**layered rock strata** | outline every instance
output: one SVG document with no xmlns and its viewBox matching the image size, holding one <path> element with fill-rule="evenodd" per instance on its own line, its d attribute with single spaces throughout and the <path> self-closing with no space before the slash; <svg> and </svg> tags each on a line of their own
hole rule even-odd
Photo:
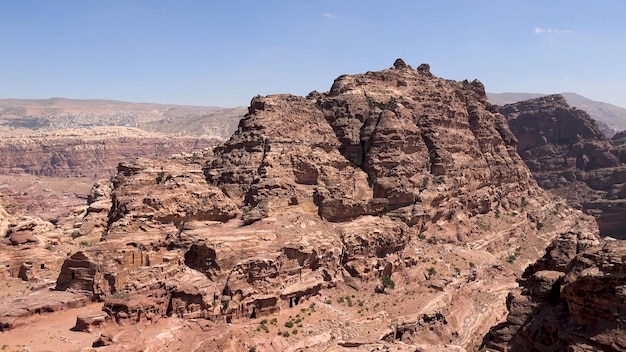
<svg viewBox="0 0 626 352">
<path fill-rule="evenodd" d="M 140 157 L 147 157 L 155 159 L 165 159 L 174 154 L 184 152 L 199 151 L 216 145 L 223 140 L 216 138 L 168 136 L 162 134 L 146 132 L 138 129 L 119 127 L 101 127 L 101 128 L 52 131 L 45 131 L 23 135 L 3 134 L 0 143 L 0 174 L 19 174 L 24 173 L 42 176 L 71 177 L 89 177 L 95 179 L 114 176 L 118 163 Z"/>
<path fill-rule="evenodd" d="M 596 217 L 602 234 L 625 239 L 626 217 L 626 187 L 624 183 L 626 179 L 626 146 L 619 144 L 620 134 L 616 135 L 615 140 L 608 140 L 602 133 L 594 121 L 584 111 L 570 107 L 562 96 L 558 94 L 502 106 L 499 111 L 507 117 L 511 129 L 518 139 L 518 152 L 527 164 L 540 185 L 567 199 L 570 205 L 583 209 L 587 213 Z"/>
<path fill-rule="evenodd" d="M 184 349 L 247 350 L 252 347 L 270 351 L 320 350 L 393 346 L 427 346 L 441 350 L 475 350 L 490 326 L 506 313 L 505 296 L 525 266 L 536 260 L 553 237 L 571 230 L 592 234 L 597 230 L 589 218 L 559 202 L 538 186 L 516 151 L 517 140 L 504 119 L 487 101 L 481 82 L 457 82 L 434 77 L 425 63 L 414 69 L 399 59 L 390 70 L 338 77 L 328 93 L 313 92 L 306 97 L 279 95 L 254 98 L 236 133 L 224 144 L 203 155 L 188 155 L 166 161 L 139 160 L 120 164 L 111 184 L 101 183 L 94 188 L 89 207 L 77 227 L 75 240 L 89 244 L 70 254 L 60 269 L 55 289 L 86 291 L 105 302 L 105 311 L 118 325 L 138 324 L 164 317 L 205 322 L 214 339 Z M 237 326 L 255 327 L 270 332 L 267 321 L 291 311 L 321 317 L 305 334 L 239 335 Z M 255 321 L 265 316 L 265 324 Z"/>
<path fill-rule="evenodd" d="M 604 241 L 575 234 L 570 234 L 556 240 L 548 249 L 547 253 L 536 263 L 527 269 L 521 282 L 522 289 L 509 294 L 507 301 L 509 312 L 506 322 L 496 327 L 486 337 L 484 346 L 490 350 L 505 351 L 626 351 L 626 340 L 623 335 L 626 324 L 626 274 L 624 259 L 626 257 L 624 241 L 612 240 Z"/>
</svg>

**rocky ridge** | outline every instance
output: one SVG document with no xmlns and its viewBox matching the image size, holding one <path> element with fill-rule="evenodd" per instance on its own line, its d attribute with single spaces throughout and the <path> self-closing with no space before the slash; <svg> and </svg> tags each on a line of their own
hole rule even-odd
<svg viewBox="0 0 626 352">
<path fill-rule="evenodd" d="M 556 351 L 626 351 L 626 342 L 623 332 L 626 325 L 626 308 L 624 304 L 626 295 L 626 277 L 624 267 L 625 249 L 623 241 L 611 240 L 601 240 L 580 234 L 570 233 L 558 238 L 548 249 L 545 255 L 537 262 L 526 270 L 521 281 L 521 288 L 510 293 L 506 300 L 509 311 L 507 321 L 492 329 L 485 339 L 485 348 L 491 351 Z"/>
<path fill-rule="evenodd" d="M 569 92 L 557 93 L 564 97 L 569 105 L 586 112 L 595 120 L 599 127 L 608 137 L 612 137 L 616 133 L 626 129 L 626 110 L 625 108 L 606 103 L 592 100 L 578 94 Z M 490 101 L 495 104 L 501 106 L 555 94 L 512 93 L 487 93 Z"/>
<path fill-rule="evenodd" d="M 44 267 L 59 274 L 54 285 L 59 292 L 86 292 L 103 303 L 113 334 L 131 333 L 127 326 L 181 322 L 195 333 L 187 336 L 183 328 L 164 341 L 133 334 L 136 339 L 114 339 L 107 330 L 94 344 L 101 350 L 141 349 L 150 344 L 154 351 L 170 348 L 226 350 L 293 351 L 304 349 L 315 351 L 367 351 L 387 348 L 461 351 L 476 349 L 485 333 L 506 314 L 505 297 L 526 265 L 535 261 L 554 237 L 575 230 L 593 239 L 597 232 L 592 221 L 540 189 L 516 151 L 517 141 L 504 119 L 488 101 L 480 81 L 456 82 L 435 77 L 425 63 L 415 69 L 398 59 L 390 70 L 338 77 L 328 93 L 313 92 L 306 97 L 279 95 L 254 98 L 235 135 L 223 145 L 203 154 L 183 155 L 163 162 L 143 159 L 119 164 L 116 177 L 93 186 L 87 209 L 76 216 L 70 231 L 55 244 L 43 238 L 37 245 L 65 260 Z M 2 252 L 12 256 L 29 251 L 20 244 L 3 243 Z M 33 261 L 32 281 L 43 275 Z M 196 343 L 198 332 L 214 337 Z"/>
<path fill-rule="evenodd" d="M 540 185 L 567 199 L 570 204 L 596 217 L 602 234 L 620 238 L 624 238 L 626 199 L 624 180 L 626 169 L 626 146 L 620 143 L 620 134 L 616 135 L 615 140 L 608 140 L 586 112 L 569 106 L 561 95 L 552 95 L 503 106 L 498 110 L 507 117 L 511 129 L 519 141 L 517 149 Z"/>
</svg>

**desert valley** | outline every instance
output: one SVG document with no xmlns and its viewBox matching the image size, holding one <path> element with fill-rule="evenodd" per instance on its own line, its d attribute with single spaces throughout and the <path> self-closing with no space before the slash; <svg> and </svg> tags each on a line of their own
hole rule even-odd
<svg viewBox="0 0 626 352">
<path fill-rule="evenodd" d="M 60 99 L 36 100 L 0 99 L 0 348 L 4 351 L 237 351 L 249 352 L 334 351 L 626 351 L 626 116 L 623 109 L 570 94 L 536 95 L 487 94 L 480 80 L 455 81 L 435 76 L 427 63 L 414 67 L 398 58 L 389 69 L 339 76 L 326 91 L 300 96 L 282 94 L 253 97 L 248 107 L 234 108 L 128 103 L 115 101 Z"/>
</svg>

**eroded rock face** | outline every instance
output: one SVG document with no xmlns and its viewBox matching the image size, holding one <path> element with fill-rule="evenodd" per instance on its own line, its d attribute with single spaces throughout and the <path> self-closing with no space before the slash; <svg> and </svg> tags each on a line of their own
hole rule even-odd
<svg viewBox="0 0 626 352">
<path fill-rule="evenodd" d="M 596 217 L 602 234 L 616 237 L 624 238 L 626 199 L 624 180 L 626 175 L 626 147 L 618 142 L 621 138 L 618 133 L 613 141 L 607 139 L 593 120 L 584 111 L 570 107 L 562 96 L 558 94 L 502 106 L 499 111 L 506 116 L 512 131 L 519 140 L 518 152 L 527 164 L 540 185 L 567 199 L 571 205 L 583 209 L 587 213 Z"/>
<path fill-rule="evenodd" d="M 362 215 L 374 215 L 393 211 L 395 216 L 412 225 L 451 216 L 434 208 L 457 209 L 471 216 L 489 212 L 500 206 L 509 208 L 520 201 L 510 195 L 534 189 L 534 182 L 515 151 L 516 140 L 507 127 L 505 119 L 488 105 L 481 82 L 450 82 L 400 64 L 395 69 L 337 78 L 328 94 L 312 93 L 306 98 L 284 95 L 254 98 L 251 104 L 250 112 L 240 123 L 239 131 L 223 146 L 215 149 L 216 158 L 206 164 L 205 171 L 208 181 L 256 214 L 253 219 L 269 216 L 279 210 L 294 205 L 317 214 L 330 221 L 347 221 Z M 435 191 L 430 184 L 441 185 Z"/>
<path fill-rule="evenodd" d="M 561 350 L 574 351 L 603 350 L 618 351 L 626 350 L 626 340 L 623 333 L 626 320 L 625 290 L 626 284 L 626 267 L 624 261 L 626 254 L 624 242 L 616 240 L 602 241 L 578 238 L 576 256 L 568 260 L 559 255 L 557 259 L 553 257 L 555 247 L 561 246 L 563 242 L 555 242 L 552 249 L 542 258 L 541 262 L 556 262 L 560 271 L 534 270 L 544 264 L 529 268 L 526 273 L 526 280 L 522 282 L 522 291 L 509 294 L 507 305 L 509 312 L 506 322 L 495 328 L 487 335 L 485 347 L 490 350 L 507 351 L 526 351 L 530 350 L 549 351 Z M 572 252 L 570 246 L 561 252 Z M 567 264 L 565 269 L 561 264 Z"/>
<path fill-rule="evenodd" d="M 138 157 L 147 156 L 157 159 L 165 159 L 173 154 L 192 151 L 214 146 L 222 140 L 209 138 L 168 136 L 156 133 L 152 133 L 130 128 L 111 127 L 80 130 L 67 130 L 42 132 L 38 135 L 3 135 L 0 144 L 0 174 L 24 173 L 42 176 L 69 177 L 81 176 L 94 178 L 109 177 L 115 174 L 117 164 Z"/>
<path fill-rule="evenodd" d="M 265 349 L 279 351 L 301 348 L 323 349 L 369 340 L 362 346 L 389 345 L 401 340 L 419 346 L 453 345 L 447 349 L 474 349 L 495 318 L 504 315 L 506 293 L 527 264 L 534 261 L 553 237 L 570 230 L 594 234 L 594 226 L 585 215 L 557 202 L 537 185 L 516 151 L 516 140 L 505 120 L 486 99 L 483 85 L 478 81 L 455 82 L 435 77 L 424 64 L 415 69 L 399 60 L 392 69 L 338 78 L 327 93 L 314 92 L 305 97 L 278 95 L 254 98 L 234 137 L 210 153 L 164 161 L 143 159 L 120 164 L 109 193 L 104 184 L 96 186 L 76 235 L 90 244 L 65 260 L 56 287 L 89 290 L 95 298 L 106 300 L 110 318 L 122 324 L 142 322 L 133 312 L 149 311 L 151 316 L 242 324 L 258 317 L 268 317 L 296 307 L 303 313 L 316 301 L 333 318 L 317 337 L 292 346 L 283 337 L 268 340 Z M 383 310 L 371 303 L 371 317 L 355 316 L 320 299 L 321 295 L 336 295 L 349 289 L 375 300 L 379 285 L 386 287 L 385 295 L 417 296 L 419 302 L 389 305 Z M 229 341 L 233 350 L 242 349 L 231 330 L 225 329 L 215 341 Z M 548 274 L 536 278 L 541 293 L 555 276 Z M 342 338 L 341 342 L 332 339 L 328 329 Z M 211 348 L 225 348 L 217 342 Z"/>
<path fill-rule="evenodd" d="M 59 244 L 59 239 L 64 233 L 53 224 L 35 217 L 23 216 L 14 216 L 5 212 L 0 202 L 0 276 L 16 278 L 46 286 L 54 282 L 51 275 L 59 270 L 63 262 L 68 256 L 64 253 L 52 252 L 53 246 Z"/>
<path fill-rule="evenodd" d="M 98 328 L 104 325 L 109 317 L 107 313 L 101 311 L 99 312 L 92 312 L 81 315 L 78 316 L 76 322 L 74 329 L 76 331 L 90 332 L 97 328 Z"/>
</svg>

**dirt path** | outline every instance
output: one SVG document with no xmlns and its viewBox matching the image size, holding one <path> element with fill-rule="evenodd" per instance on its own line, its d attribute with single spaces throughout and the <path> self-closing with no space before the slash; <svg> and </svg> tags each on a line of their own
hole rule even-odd
<svg viewBox="0 0 626 352">
<path fill-rule="evenodd" d="M 102 307 L 102 303 L 95 303 L 85 307 L 52 313 L 46 314 L 45 319 L 39 319 L 32 323 L 23 325 L 11 330 L 4 332 L 0 332 L 0 348 L 4 351 L 21 351 L 25 350 L 31 352 L 56 351 L 54 352 L 71 351 L 78 351 L 82 348 L 87 347 L 91 347 L 92 342 L 98 337 L 97 333 L 76 332 L 69 330 L 75 325 L 77 315 L 93 311 L 101 311 Z"/>
</svg>

